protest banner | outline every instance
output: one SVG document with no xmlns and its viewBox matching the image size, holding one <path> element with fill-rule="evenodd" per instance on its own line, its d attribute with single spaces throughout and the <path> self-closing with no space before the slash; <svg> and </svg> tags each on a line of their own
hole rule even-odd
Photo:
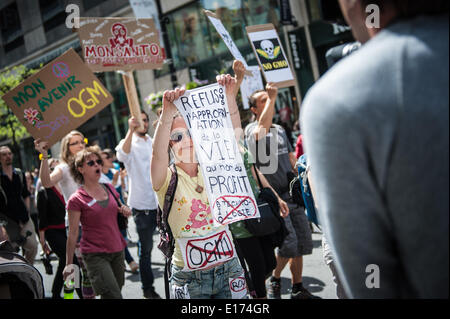
<svg viewBox="0 0 450 319">
<path fill-rule="evenodd" d="M 248 70 L 248 66 L 244 58 L 235 44 L 233 40 L 221 21 L 214 13 L 208 10 L 204 10 L 205 15 L 207 16 L 219 34 L 231 53 L 236 60 L 240 60 L 244 65 L 246 69 L 246 75 L 251 76 L 251 71 Z"/>
<path fill-rule="evenodd" d="M 157 69 L 162 67 L 164 58 L 160 45 L 158 31 L 155 26 L 153 19 L 119 18 L 98 18 L 84 17 L 79 20 L 79 27 L 77 30 L 82 48 L 83 55 L 85 63 L 95 72 L 122 70 L 126 71 L 138 69 Z"/>
<path fill-rule="evenodd" d="M 189 129 L 194 145 L 195 152 L 203 174 L 207 193 L 215 226 L 224 225 L 241 220 L 260 217 L 255 200 L 235 137 L 227 103 L 224 87 L 217 83 L 188 91 L 178 99 L 174 103 L 182 115 Z"/>
<path fill-rule="evenodd" d="M 243 102 L 243 109 L 249 109 L 249 99 L 252 94 L 253 93 L 258 90 L 263 90 L 264 86 L 259 66 L 248 66 L 248 70 L 252 72 L 252 76 L 245 75 L 243 80 L 240 86 L 242 102 Z"/>
<path fill-rule="evenodd" d="M 273 24 L 265 24 L 263 25 L 259 25 L 246 27 L 248 37 L 263 73 L 266 80 L 266 82 L 272 82 L 279 88 L 295 86 L 295 81 L 293 73 L 290 67 L 276 30 Z"/>
<path fill-rule="evenodd" d="M 194 271 L 212 267 L 224 262 L 232 259 L 237 256 L 231 233 L 228 229 L 218 231 L 211 235 L 205 238 L 179 238 L 178 241 L 185 264 L 183 270 L 188 271 Z"/>
<path fill-rule="evenodd" d="M 51 146 L 72 130 L 76 129 L 89 119 L 99 112 L 113 101 L 113 97 L 85 64 L 74 50 L 70 49 L 62 55 L 49 63 L 41 70 L 28 78 L 11 91 L 5 94 L 2 98 L 29 132 L 35 139 L 40 138 L 48 142 Z"/>
<path fill-rule="evenodd" d="M 159 41 L 161 48 L 163 51 L 163 57 L 164 55 L 164 47 L 163 43 L 164 43 L 161 30 L 161 27 L 158 14 L 158 10 L 156 0 L 129 0 L 130 5 L 136 18 L 139 19 L 151 18 L 154 20 L 156 28 L 158 32 Z"/>
</svg>

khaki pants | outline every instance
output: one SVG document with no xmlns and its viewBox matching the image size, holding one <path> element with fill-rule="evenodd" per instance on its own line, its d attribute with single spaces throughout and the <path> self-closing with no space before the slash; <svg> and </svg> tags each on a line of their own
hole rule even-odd
<svg viewBox="0 0 450 319">
<path fill-rule="evenodd" d="M 92 253 L 82 254 L 87 270 L 89 278 L 96 294 L 101 296 L 101 299 L 122 299 L 121 289 L 124 284 L 125 263 L 124 260 L 124 250 L 114 253 Z"/>
</svg>

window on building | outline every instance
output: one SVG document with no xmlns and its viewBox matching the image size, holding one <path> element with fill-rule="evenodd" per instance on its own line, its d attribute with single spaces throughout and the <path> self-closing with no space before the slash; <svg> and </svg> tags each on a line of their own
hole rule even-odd
<svg viewBox="0 0 450 319">
<path fill-rule="evenodd" d="M 318 0 L 308 0 L 306 3 L 308 12 L 309 20 L 310 22 L 315 21 L 322 20 L 322 15 L 321 8 L 320 4 Z M 334 7 L 337 5 L 335 4 L 336 5 L 332 7 Z"/>
<path fill-rule="evenodd" d="M 245 27 L 249 25 L 272 23 L 277 27 L 279 24 L 279 12 L 277 0 L 201 0 L 165 16 L 171 21 L 167 25 L 167 31 L 171 48 L 173 61 L 176 69 L 180 69 L 212 57 L 228 52 L 228 49 L 218 33 L 203 12 L 203 8 L 209 10 L 215 13 L 219 18 L 231 36 L 236 46 L 241 47 L 250 45 L 247 38 Z"/>
<path fill-rule="evenodd" d="M 24 41 L 17 4 L 14 2 L 0 11 L 0 17 L 1 31 L 4 49 L 6 54 L 7 53 L 19 47 L 24 45 Z"/>
<path fill-rule="evenodd" d="M 83 0 L 83 6 L 85 11 L 90 10 L 90 9 L 95 7 L 106 1 L 107 0 Z"/>
<path fill-rule="evenodd" d="M 206 18 L 199 8 L 198 3 L 194 3 L 194 4 L 172 14 L 168 17 L 170 22 L 167 26 L 167 30 L 175 67 L 178 69 L 194 63 L 206 58 L 212 55 L 212 51 L 210 39 L 208 32 L 208 27 L 206 23 Z"/>
<path fill-rule="evenodd" d="M 47 32 L 65 23 L 66 17 L 64 2 L 64 0 L 39 0 L 40 9 L 42 17 L 42 20 L 45 32 Z"/>
</svg>

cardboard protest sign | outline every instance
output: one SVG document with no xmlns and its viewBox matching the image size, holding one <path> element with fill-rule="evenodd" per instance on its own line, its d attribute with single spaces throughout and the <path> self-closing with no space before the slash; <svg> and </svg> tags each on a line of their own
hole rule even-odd
<svg viewBox="0 0 450 319">
<path fill-rule="evenodd" d="M 258 90 L 263 90 L 264 86 L 259 66 L 249 66 L 248 69 L 252 74 L 251 76 L 245 75 L 243 80 L 240 86 L 241 94 L 243 105 L 243 109 L 249 109 L 249 99 L 252 94 L 253 93 Z"/>
<path fill-rule="evenodd" d="M 193 271 L 208 268 L 232 259 L 237 256 L 233 242 L 232 236 L 229 230 L 225 229 L 226 230 L 219 231 L 205 238 L 179 238 L 178 241 L 182 255 L 185 264 L 183 270 L 188 271 Z"/>
<path fill-rule="evenodd" d="M 42 70 L 28 78 L 12 90 L 3 96 L 4 100 L 32 136 L 47 141 L 52 145 L 72 130 L 77 128 L 113 101 L 113 97 L 85 64 L 74 50 L 70 49 L 64 54 L 47 64 Z"/>
<path fill-rule="evenodd" d="M 218 84 L 211 85 L 188 91 L 174 102 L 184 119 L 192 137 L 197 158 L 203 173 L 207 193 L 215 226 L 224 225 L 241 220 L 260 217 L 257 206 L 235 137 L 233 128 L 229 113 L 224 87 Z"/>
<path fill-rule="evenodd" d="M 248 37 L 263 73 L 267 82 L 274 82 L 275 85 L 280 88 L 294 86 L 295 84 L 294 76 L 288 62 L 287 57 L 282 47 L 279 37 L 273 24 L 263 24 L 265 25 L 250 26 L 246 28 Z"/>
<path fill-rule="evenodd" d="M 162 68 L 164 57 L 160 45 L 158 32 L 152 19 L 120 18 L 80 18 L 79 23 L 80 27 L 77 30 L 79 36 L 85 62 L 94 72 L 99 72 L 119 70 L 150 69 Z"/>
<path fill-rule="evenodd" d="M 219 34 L 233 56 L 236 60 L 240 60 L 244 65 L 247 71 L 248 69 L 248 66 L 244 58 L 235 44 L 233 40 L 228 32 L 223 25 L 221 21 L 215 14 L 210 11 L 206 10 L 204 10 L 204 12 Z M 250 71 L 248 71 L 246 75 L 251 75 Z"/>
</svg>

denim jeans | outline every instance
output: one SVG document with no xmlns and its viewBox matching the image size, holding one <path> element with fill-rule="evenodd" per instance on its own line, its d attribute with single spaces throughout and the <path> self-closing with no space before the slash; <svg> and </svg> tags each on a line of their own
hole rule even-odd
<svg viewBox="0 0 450 319">
<path fill-rule="evenodd" d="M 153 234 L 155 230 L 157 225 L 156 220 L 156 210 L 151 210 L 147 211 L 148 213 L 141 212 L 135 209 L 132 209 L 133 217 L 136 225 L 136 229 L 138 234 L 139 240 L 139 264 L 142 287 L 143 290 L 151 289 L 153 288 L 154 276 L 152 272 L 151 265 L 151 254 L 153 246 Z"/>
<path fill-rule="evenodd" d="M 171 273 L 169 280 L 171 290 L 178 289 L 184 289 L 187 293 L 181 298 L 202 299 L 231 299 L 232 297 L 229 279 L 233 279 L 244 275 L 244 273 L 238 258 L 234 258 L 220 265 L 207 270 L 188 271 L 184 271 L 180 268 L 172 264 Z M 180 295 L 176 296 L 172 294 L 171 298 L 180 298 Z"/>
</svg>

